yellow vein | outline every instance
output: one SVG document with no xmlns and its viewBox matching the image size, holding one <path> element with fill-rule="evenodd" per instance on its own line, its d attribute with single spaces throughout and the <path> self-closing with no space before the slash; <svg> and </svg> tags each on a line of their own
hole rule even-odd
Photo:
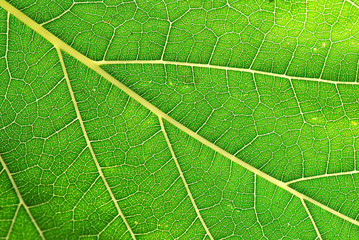
<svg viewBox="0 0 359 240">
<path fill-rule="evenodd" d="M 229 159 L 252 172 L 260 176 L 270 182 L 278 186 L 296 196 L 304 199 L 331 213 L 352 223 L 359 226 L 359 222 L 342 214 L 342 213 L 338 212 L 331 208 L 297 191 L 290 187 L 285 183 L 263 172 L 249 164 L 239 159 L 235 156 L 229 153 L 206 139 L 179 123 L 175 120 L 170 117 L 166 114 L 163 113 L 156 109 L 149 109 L 156 114 L 160 116 L 172 124 L 198 141 Z M 148 102 L 146 107 L 150 107 Z"/>
<path fill-rule="evenodd" d="M 359 173 L 359 171 L 357 170 L 353 170 L 355 171 L 344 172 L 328 174 L 319 175 L 308 177 L 307 177 L 296 179 L 285 183 L 288 185 L 298 182 L 314 179 L 329 177 L 336 176 L 342 176 L 355 174 Z"/>
<path fill-rule="evenodd" d="M 323 79 L 319 78 L 312 78 L 300 77 L 290 76 L 285 74 L 281 74 L 261 71 L 257 70 L 242 68 L 231 67 L 214 65 L 208 64 L 190 63 L 184 62 L 169 61 L 159 60 L 134 60 L 112 61 L 106 61 L 96 61 L 97 64 L 102 65 L 125 64 L 156 64 L 173 65 L 182 66 L 195 67 L 215 69 L 245 72 L 266 75 L 276 77 L 291 79 L 301 80 L 306 81 L 310 81 L 328 83 L 334 84 L 353 85 L 359 85 L 359 82 L 344 82 L 328 80 Z"/>
<path fill-rule="evenodd" d="M 45 25 L 54 21 L 60 18 L 66 14 L 66 13 L 70 12 L 73 7 L 75 6 L 76 2 L 73 2 L 71 6 L 68 9 L 64 10 L 63 8 L 63 12 L 57 16 L 45 22 L 41 23 L 41 25 Z"/>
<path fill-rule="evenodd" d="M 172 27 L 172 21 L 170 21 L 168 8 L 166 3 L 165 6 L 167 14 L 167 17 L 170 25 L 169 26 L 168 31 L 165 42 L 162 54 L 161 55 L 161 60 L 163 60 L 165 52 L 165 51 L 167 48 L 167 46 L 170 34 Z"/>
<path fill-rule="evenodd" d="M 14 225 L 17 217 L 18 215 L 18 213 L 21 207 L 21 203 L 19 203 L 17 208 L 15 212 L 13 220 L 11 224 L 8 232 L 6 237 L 4 238 L 6 239 L 10 239 L 10 235 Z"/>
<path fill-rule="evenodd" d="M 8 58 L 9 46 L 9 40 L 10 18 L 10 14 L 8 11 L 7 18 L 7 22 L 6 29 L 7 27 L 6 38 L 6 43 L 5 58 L 6 68 L 10 78 L 10 80 L 7 87 L 5 94 L 5 99 L 7 99 L 7 96 L 8 92 L 11 82 L 11 77 L 12 79 L 11 72 L 9 66 Z"/>
<path fill-rule="evenodd" d="M 265 236 L 264 232 L 263 227 L 259 219 L 256 207 L 257 203 L 257 196 L 256 192 L 257 188 L 257 176 L 258 175 L 254 174 L 254 209 L 256 217 L 256 219 L 259 225 L 260 225 L 261 231 L 262 233 L 264 238 L 267 239 L 269 239 Z"/>
<path fill-rule="evenodd" d="M 117 210 L 129 231 L 133 239 L 136 239 L 134 234 L 127 221 L 119 206 L 117 201 L 104 175 L 93 149 L 82 119 L 77 103 L 75 97 L 66 68 L 60 48 L 56 48 L 58 53 L 61 64 L 67 84 L 71 97 L 77 116 L 78 119 L 87 144 L 95 163 L 100 176 L 102 179 L 114 203 Z"/>
<path fill-rule="evenodd" d="M 359 6 L 350 0 L 344 0 L 349 3 L 353 6 L 359 9 Z"/>
<path fill-rule="evenodd" d="M 99 234 L 95 235 L 99 240 L 101 235 L 101 234 L 106 231 L 106 230 L 113 222 L 117 220 L 117 218 L 121 215 L 118 213 L 111 221 L 107 223 L 105 227 L 99 232 L 97 233 Z M 123 231 L 125 232 L 123 234 L 127 233 L 127 231 Z M 119 239 L 121 239 L 120 237 Z"/>
<path fill-rule="evenodd" d="M 305 209 L 309 217 L 316 232 L 319 239 L 322 240 L 322 238 L 318 228 L 317 227 L 313 218 L 309 210 L 306 205 L 304 200 L 301 197 L 301 199 L 303 206 Z"/>
<path fill-rule="evenodd" d="M 32 222 L 33 222 L 36 229 L 39 233 L 42 239 L 46 239 L 45 238 L 42 231 L 38 225 L 29 209 L 29 208 L 24 201 L 16 184 L 13 177 L 12 177 L 11 173 L 1 155 L 0 156 L 0 161 L 7 174 L 10 181 L 14 190 L 15 190 L 16 194 L 17 195 L 19 199 L 20 205 L 23 205 Z"/>
<path fill-rule="evenodd" d="M 243 167 L 296 196 L 314 204 L 323 209 L 358 226 L 359 226 L 359 222 L 342 214 L 315 200 L 293 189 L 283 182 L 265 173 L 245 162 L 239 159 L 191 130 L 175 120 L 146 100 L 102 69 L 98 63 L 90 59 L 68 45 L 33 20 L 4 0 L 0 0 L 0 6 L 7 10 L 17 18 L 27 24 L 31 28 L 53 44 L 56 47 L 65 51 L 103 77 L 123 91 L 132 98 L 138 102 L 158 116 L 168 121 L 179 129 L 195 139 L 205 145 Z"/>
<path fill-rule="evenodd" d="M 166 141 L 175 163 L 178 170 L 181 178 L 184 184 L 187 191 L 189 197 L 196 212 L 198 217 L 202 224 L 209 238 L 213 240 L 213 238 L 208 228 L 203 219 L 197 206 L 190 190 L 187 182 L 184 175 L 177 158 L 172 147 L 172 144 L 171 144 L 166 131 L 164 125 L 163 121 L 161 117 L 159 117 L 159 120 L 162 131 Z"/>
<path fill-rule="evenodd" d="M 301 129 L 303 126 L 306 122 L 303 111 L 302 110 L 300 102 L 297 96 L 296 91 L 294 87 L 292 79 L 289 79 L 290 84 L 293 91 L 293 95 L 295 99 L 298 106 L 299 112 L 303 121 L 302 126 L 301 124 Z M 301 167 L 302 173 L 302 177 L 304 177 L 304 157 L 302 160 L 302 169 Z"/>
</svg>

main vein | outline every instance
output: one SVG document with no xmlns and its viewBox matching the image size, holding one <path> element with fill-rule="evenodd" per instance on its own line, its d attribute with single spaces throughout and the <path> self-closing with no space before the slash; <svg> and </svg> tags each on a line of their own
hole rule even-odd
<svg viewBox="0 0 359 240">
<path fill-rule="evenodd" d="M 179 129 L 203 144 L 250 171 L 260 176 L 270 182 L 278 186 L 296 196 L 314 204 L 323 209 L 355 225 L 359 226 L 359 222 L 303 194 L 288 186 L 286 183 L 274 178 L 245 162 L 241 160 L 194 132 L 171 117 L 143 98 L 131 89 L 120 82 L 100 67 L 100 62 L 96 62 L 90 59 L 68 45 L 33 20 L 4 0 L 0 0 L 0 6 L 12 14 L 50 42 L 57 48 L 67 52 L 69 54 L 88 67 L 99 74 L 128 95 L 158 116 L 164 119 Z M 329 82 L 325 80 L 315 80 L 318 81 Z M 342 82 L 331 82 L 340 84 Z M 359 83 L 347 83 L 350 84 L 359 84 Z M 276 74 L 271 74 L 272 75 L 278 75 Z"/>
<path fill-rule="evenodd" d="M 98 161 L 94 151 L 93 149 L 82 119 L 77 103 L 75 97 L 66 68 L 61 51 L 58 47 L 57 50 L 58 54 L 67 84 L 71 97 L 77 116 L 78 119 L 88 147 L 94 160 L 96 166 L 100 176 L 102 179 L 114 203 L 116 208 L 125 224 L 127 228 L 133 239 L 136 239 L 134 234 L 119 206 L 117 201 L 104 175 L 101 167 Z"/>
<path fill-rule="evenodd" d="M 196 212 L 198 217 L 202 224 L 209 238 L 213 240 L 213 238 L 208 228 L 203 219 L 197 206 L 190 190 L 187 182 L 181 169 L 180 165 L 176 156 L 173 149 L 169 139 L 166 131 L 164 125 L 163 121 L 161 117 L 159 117 L 160 126 L 166 141 L 175 163 L 178 170 L 181 178 L 184 184 L 187 191 L 189 197 Z"/>
<path fill-rule="evenodd" d="M 11 174 L 11 173 L 1 155 L 0 156 L 0 160 L 1 164 L 5 170 L 8 176 L 14 190 L 19 199 L 20 205 L 24 206 L 25 209 L 30 218 L 41 237 L 41 238 L 45 240 L 45 238 L 42 231 L 34 218 L 29 208 L 23 199 L 21 194 Z M 16 220 L 15 218 L 14 221 Z"/>
</svg>

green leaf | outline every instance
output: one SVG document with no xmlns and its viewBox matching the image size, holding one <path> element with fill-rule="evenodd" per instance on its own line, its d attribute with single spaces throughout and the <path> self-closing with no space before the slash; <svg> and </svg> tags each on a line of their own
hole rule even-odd
<svg viewBox="0 0 359 240">
<path fill-rule="evenodd" d="M 359 130 L 359 84 L 358 80 L 359 42 L 359 2 L 351 0 L 307 1 L 254 0 L 240 1 L 174 1 L 166 0 L 140 1 L 0 0 L 0 239 L 359 239 L 359 172 L 358 168 Z"/>
</svg>

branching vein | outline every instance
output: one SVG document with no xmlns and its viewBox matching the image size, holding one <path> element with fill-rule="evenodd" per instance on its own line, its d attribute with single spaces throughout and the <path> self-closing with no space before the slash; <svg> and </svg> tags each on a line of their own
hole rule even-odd
<svg viewBox="0 0 359 240">
<path fill-rule="evenodd" d="M 24 206 L 25 209 L 27 213 L 34 225 L 40 235 L 42 239 L 46 239 L 45 238 L 42 231 L 34 218 L 29 208 L 26 204 L 22 197 L 22 196 L 15 182 L 13 177 L 12 177 L 11 173 L 1 155 L 0 156 L 0 161 L 8 176 L 12 185 L 12 186 L 16 193 L 19 199 L 20 205 Z M 14 220 L 15 222 L 15 219 Z"/>
<path fill-rule="evenodd" d="M 190 190 L 188 184 L 182 171 L 179 163 L 173 149 L 169 139 L 166 131 L 164 125 L 163 121 L 161 117 L 159 117 L 159 120 L 163 134 L 165 138 L 173 159 L 179 172 L 181 178 L 184 184 L 187 191 L 187 193 L 189 197 L 196 212 L 198 217 L 202 224 L 209 238 L 213 240 L 213 238 L 201 215 L 199 210 L 197 206 Z"/>
<path fill-rule="evenodd" d="M 344 0 L 349 3 L 355 7 L 359 9 L 359 6 L 350 0 Z"/>
<path fill-rule="evenodd" d="M 23 204 L 19 203 L 14 215 L 13 220 L 11 223 L 7 236 L 6 235 L 5 239 L 9 239 L 10 237 L 10 235 L 12 231 L 14 225 L 20 209 L 22 205 Z"/>
<path fill-rule="evenodd" d="M 57 50 L 62 67 L 67 84 L 71 97 L 77 116 L 78 119 L 87 144 L 95 163 L 100 176 L 102 179 L 115 205 L 117 210 L 129 231 L 133 239 L 136 239 L 135 236 L 119 206 L 117 201 L 104 175 L 93 149 L 82 119 L 76 100 L 74 94 L 66 68 L 62 55 L 61 51 L 58 47 Z"/>
<path fill-rule="evenodd" d="M 354 171 L 343 172 L 328 174 L 319 175 L 308 177 L 307 177 L 296 179 L 285 183 L 288 185 L 298 182 L 314 179 L 329 177 L 336 176 L 340 176 L 349 175 L 358 174 L 359 172 L 358 170 L 354 170 Z"/>
<path fill-rule="evenodd" d="M 96 63 L 100 65 L 113 64 L 157 64 L 172 65 L 183 66 L 196 67 L 216 69 L 244 72 L 248 72 L 249 73 L 266 75 L 276 77 L 291 79 L 295 79 L 299 80 L 308 81 L 321 82 L 334 84 L 351 85 L 359 85 L 359 82 L 346 82 L 327 80 L 319 78 L 312 78 L 302 77 L 290 76 L 285 74 L 281 74 L 268 72 L 257 70 L 242 68 L 223 66 L 214 65 L 208 64 L 203 64 L 183 62 L 170 61 L 158 60 L 126 60 L 122 61 L 97 61 Z"/>
<path fill-rule="evenodd" d="M 319 239 L 322 240 L 322 238 L 318 228 L 317 227 L 313 218 L 309 210 L 306 205 L 304 200 L 303 199 L 302 197 L 301 199 L 301 203 L 302 201 L 303 206 L 305 209 L 309 217 L 316 232 Z"/>
</svg>

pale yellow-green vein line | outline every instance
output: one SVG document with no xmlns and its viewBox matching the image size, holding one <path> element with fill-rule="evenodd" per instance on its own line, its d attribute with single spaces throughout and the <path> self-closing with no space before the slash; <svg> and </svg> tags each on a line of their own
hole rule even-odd
<svg viewBox="0 0 359 240">
<path fill-rule="evenodd" d="M 71 97 L 77 116 L 88 147 L 94 160 L 96 166 L 100 176 L 102 179 L 114 203 L 116 208 L 127 228 L 133 239 L 136 239 L 134 234 L 127 221 L 122 211 L 119 206 L 117 201 L 104 175 L 95 153 L 93 149 L 89 138 L 80 113 L 75 97 L 68 74 L 66 68 L 61 51 L 58 47 L 57 50 L 58 54 L 67 84 Z"/>
<path fill-rule="evenodd" d="M 10 235 L 12 231 L 14 225 L 17 217 L 18 215 L 18 213 L 22 205 L 23 204 L 19 203 L 14 215 L 13 220 L 11 223 L 11 224 L 6 237 L 5 238 L 5 239 L 9 239 L 10 237 Z"/>
<path fill-rule="evenodd" d="M 196 212 L 198 217 L 204 228 L 209 238 L 213 240 L 213 238 L 207 226 L 202 217 L 195 201 L 189 188 L 188 184 L 182 171 L 180 165 L 172 147 L 172 145 L 169 139 L 166 131 L 164 125 L 163 121 L 161 117 L 159 117 L 159 120 L 162 132 L 165 138 L 167 144 L 172 155 L 172 157 L 179 172 L 181 178 L 184 184 L 187 191 L 187 193 L 189 197 Z"/>
<path fill-rule="evenodd" d="M 344 0 L 353 6 L 359 9 L 359 6 L 352 1 L 350 0 Z"/>
<path fill-rule="evenodd" d="M 301 200 L 302 204 L 306 211 L 309 217 L 316 232 L 319 239 L 322 240 L 322 238 L 318 228 L 317 227 L 313 218 L 309 210 L 306 205 L 304 200 L 303 199 L 302 197 Z"/>
<path fill-rule="evenodd" d="M 23 205 L 27 213 L 34 225 L 36 229 L 40 235 L 42 239 L 46 239 L 45 238 L 42 231 L 34 218 L 29 208 L 24 201 L 15 181 L 11 174 L 11 173 L 1 155 L 0 156 L 0 161 L 7 174 L 10 181 L 15 192 L 19 199 L 20 204 Z"/>
<path fill-rule="evenodd" d="M 351 175 L 355 174 L 359 174 L 359 172 L 358 170 L 354 170 L 354 171 L 343 172 L 327 174 L 313 176 L 301 178 L 299 178 L 285 183 L 288 185 L 298 182 L 314 179 L 329 177 L 340 176 Z"/>
<path fill-rule="evenodd" d="M 49 41 L 58 48 L 62 49 L 87 66 L 99 74 L 113 84 L 158 116 L 168 121 L 179 129 L 203 144 L 214 150 L 236 163 L 272 183 L 278 186 L 296 196 L 314 204 L 331 213 L 355 225 L 359 226 L 359 222 L 342 214 L 315 200 L 291 188 L 285 183 L 265 173 L 243 161 L 214 144 L 191 130 L 175 120 L 167 114 L 163 112 L 143 98 L 102 69 L 98 63 L 88 58 L 74 49 L 51 33 L 40 25 L 28 17 L 23 13 L 4 0 L 0 0 L 0 6 L 8 11 L 20 20 L 27 24 L 31 28 Z"/>
<path fill-rule="evenodd" d="M 255 74 L 260 74 L 275 77 L 308 81 L 320 82 L 333 84 L 352 85 L 359 85 L 359 82 L 344 82 L 328 80 L 317 78 L 297 77 L 284 74 L 280 74 L 276 73 L 266 72 L 258 70 L 249 69 L 224 66 L 213 65 L 209 64 L 189 63 L 185 62 L 167 61 L 161 60 L 124 60 L 122 61 L 97 61 L 96 63 L 100 65 L 104 65 L 125 64 L 154 64 L 173 65 L 182 66 L 195 67 L 204 68 L 217 69 L 229 71 L 237 71 L 250 73 Z"/>
<path fill-rule="evenodd" d="M 8 238 L 10 233 L 12 230 L 15 221 L 19 210 L 21 206 L 22 205 L 23 205 L 32 222 L 33 222 L 36 229 L 39 233 L 42 239 L 45 239 L 43 233 L 35 220 L 28 207 L 25 203 L 15 182 L 12 176 L 10 171 L 7 167 L 4 161 L 0 155 L 0 161 L 4 168 L 16 193 L 18 197 L 20 202 L 15 214 L 14 219 L 14 220 L 11 225 L 9 231 L 7 238 Z M 5 58 L 7 58 L 8 54 L 9 40 L 10 18 L 10 12 L 8 12 L 7 17 L 7 22 L 6 45 L 6 49 Z M 10 78 L 11 76 L 8 64 L 8 60 L 9 59 L 5 59 L 7 68 L 7 72 L 8 70 Z M 7 90 L 6 93 L 4 94 L 7 94 Z"/>
<path fill-rule="evenodd" d="M 259 225 L 264 238 L 267 239 L 268 239 L 265 235 L 263 229 L 263 227 L 259 219 L 257 210 L 256 206 L 257 208 L 257 191 L 256 193 L 257 189 L 257 176 L 258 175 L 254 174 L 254 192 L 253 190 L 254 194 L 254 210 L 256 217 L 256 219 Z"/>
</svg>

